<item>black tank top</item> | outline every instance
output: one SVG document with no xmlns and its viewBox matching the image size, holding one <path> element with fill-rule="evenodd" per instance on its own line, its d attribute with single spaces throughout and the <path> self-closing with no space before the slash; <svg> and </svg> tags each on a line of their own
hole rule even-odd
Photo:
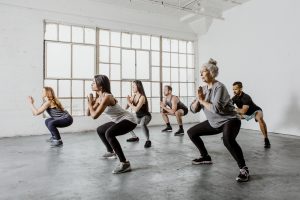
<svg viewBox="0 0 300 200">
<path fill-rule="evenodd" d="M 150 116 L 151 116 L 150 112 L 149 111 L 147 103 L 147 99 L 145 97 L 145 102 L 140 109 L 136 112 L 136 116 L 139 118 L 141 118 L 147 115 Z M 142 95 L 139 96 L 141 97 L 139 97 L 137 102 L 135 104 L 134 100 L 135 96 L 134 94 L 133 101 L 133 105 L 136 106 L 137 106 Z"/>
<path fill-rule="evenodd" d="M 181 109 L 186 110 L 184 109 L 188 109 L 179 99 L 179 102 L 177 104 L 177 110 Z M 168 105 L 171 109 L 172 107 L 172 99 L 174 95 L 172 95 L 169 101 L 167 99 L 166 101 L 166 105 Z"/>
</svg>

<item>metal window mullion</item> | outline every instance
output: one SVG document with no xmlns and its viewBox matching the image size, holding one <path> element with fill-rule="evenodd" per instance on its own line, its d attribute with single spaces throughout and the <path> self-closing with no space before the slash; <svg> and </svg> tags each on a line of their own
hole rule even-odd
<svg viewBox="0 0 300 200">
<path fill-rule="evenodd" d="M 72 104 L 73 106 L 72 91 L 72 85 L 73 71 L 73 44 L 71 44 L 71 73 L 70 88 L 70 97 L 71 95 L 70 104 L 70 110 L 72 116 L 73 113 L 73 109 Z"/>
</svg>

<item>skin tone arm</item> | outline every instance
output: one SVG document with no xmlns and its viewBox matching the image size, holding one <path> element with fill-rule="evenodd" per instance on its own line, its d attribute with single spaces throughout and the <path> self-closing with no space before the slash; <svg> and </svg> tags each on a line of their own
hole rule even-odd
<svg viewBox="0 0 300 200">
<path fill-rule="evenodd" d="M 199 103 L 205 107 L 206 109 L 210 110 L 211 108 L 211 103 L 208 102 L 204 100 L 205 98 L 205 96 L 202 89 L 198 89 L 198 99 Z"/>
<path fill-rule="evenodd" d="M 235 109 L 237 113 L 242 115 L 246 113 L 248 111 L 249 107 L 248 105 L 243 105 L 241 109 L 237 108 Z"/>
<path fill-rule="evenodd" d="M 128 105 L 133 103 L 133 98 L 135 97 L 131 96 L 128 95 L 127 98 L 127 102 L 128 102 L 125 108 L 126 111 L 129 107 L 130 107 L 132 106 Z"/>
<path fill-rule="evenodd" d="M 112 100 L 110 99 L 113 97 L 108 96 L 104 96 L 100 103 L 96 106 L 92 104 L 93 100 L 90 96 L 87 97 L 88 101 L 88 110 L 89 108 L 90 115 L 93 119 L 97 119 L 104 111 L 106 108 L 106 107 L 110 105 Z"/>
<path fill-rule="evenodd" d="M 171 109 L 165 106 L 167 105 L 163 102 L 160 103 L 162 104 L 160 104 L 162 109 L 163 109 L 169 113 L 171 114 L 175 114 L 175 113 L 177 110 L 177 103 L 179 102 L 178 98 L 173 98 L 172 101 L 172 107 Z"/>
<path fill-rule="evenodd" d="M 96 99 L 94 98 L 92 93 L 89 94 L 90 99 L 92 99 L 92 105 L 94 110 L 100 105 L 99 100 L 100 99 Z M 91 109 L 87 108 L 86 113 L 87 116 L 90 116 L 90 110 Z"/>
<path fill-rule="evenodd" d="M 28 96 L 28 101 L 30 104 L 31 109 L 34 116 L 40 115 L 42 113 L 49 107 L 50 107 L 50 101 L 46 101 L 41 107 L 37 108 L 36 108 L 34 104 L 34 100 L 32 96 Z"/>
<path fill-rule="evenodd" d="M 128 96 L 127 98 L 128 104 L 126 104 L 136 112 L 140 110 L 140 109 L 143 105 L 145 102 L 145 97 L 143 96 L 141 96 L 139 101 L 137 105 L 135 106 L 133 105 L 133 101 L 131 101 L 131 100 Z"/>
</svg>

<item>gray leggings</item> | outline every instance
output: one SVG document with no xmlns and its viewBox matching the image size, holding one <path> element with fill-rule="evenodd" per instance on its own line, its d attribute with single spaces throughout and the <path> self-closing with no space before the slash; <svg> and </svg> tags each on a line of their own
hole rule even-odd
<svg viewBox="0 0 300 200">
<path fill-rule="evenodd" d="M 144 132 L 145 135 L 147 140 L 149 140 L 149 130 L 147 126 L 151 120 L 153 118 L 151 117 L 152 116 L 146 115 L 140 118 L 137 117 L 137 124 L 140 124 L 143 132 Z M 136 137 L 135 133 L 132 131 L 131 133 L 133 137 Z"/>
</svg>

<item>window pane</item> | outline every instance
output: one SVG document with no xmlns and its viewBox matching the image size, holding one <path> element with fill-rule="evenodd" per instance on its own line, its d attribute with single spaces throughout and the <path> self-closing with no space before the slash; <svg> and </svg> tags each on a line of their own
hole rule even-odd
<svg viewBox="0 0 300 200">
<path fill-rule="evenodd" d="M 189 53 L 193 54 L 194 52 L 193 43 L 191 42 L 187 42 L 187 53 Z"/>
<path fill-rule="evenodd" d="M 83 97 L 84 92 L 83 89 L 84 91 L 83 85 L 83 81 L 79 80 L 73 80 L 72 83 L 72 97 Z"/>
<path fill-rule="evenodd" d="M 118 102 L 121 106 L 121 107 L 125 109 L 125 108 L 127 104 L 127 98 L 121 98 L 119 102 Z M 127 111 L 131 112 L 131 109 L 129 108 L 128 107 Z"/>
<path fill-rule="evenodd" d="M 111 55 L 111 63 L 118 63 L 119 65 L 120 61 L 120 48 L 117 48 L 111 47 L 111 53 L 110 51 Z"/>
<path fill-rule="evenodd" d="M 179 52 L 182 53 L 186 53 L 186 47 L 187 49 L 186 45 L 186 41 L 179 41 Z"/>
<path fill-rule="evenodd" d="M 122 82 L 122 97 L 127 97 L 129 94 L 131 97 L 132 92 L 131 85 L 133 83 L 129 82 Z"/>
<path fill-rule="evenodd" d="M 187 103 L 187 97 L 182 97 L 181 95 L 180 100 L 184 105 L 185 105 L 189 107 Z"/>
<path fill-rule="evenodd" d="M 164 81 L 165 81 L 169 82 L 170 80 L 170 68 L 167 68 L 163 67 L 162 69 L 163 77 L 162 76 L 163 80 Z"/>
<path fill-rule="evenodd" d="M 110 75 L 109 64 L 105 64 L 101 63 L 99 65 L 99 74 L 106 75 L 109 79 L 110 77 Z"/>
<path fill-rule="evenodd" d="M 149 113 L 150 112 L 152 112 L 152 98 L 147 98 L 148 104 Z"/>
<path fill-rule="evenodd" d="M 192 55 L 187 55 L 187 67 L 190 68 L 194 68 L 194 56 Z"/>
<path fill-rule="evenodd" d="M 70 42 L 71 40 L 71 27 L 69 26 L 63 25 L 59 25 L 59 41 L 61 41 Z"/>
<path fill-rule="evenodd" d="M 160 56 L 159 52 L 152 51 L 151 53 L 152 59 L 152 66 L 160 66 Z"/>
<path fill-rule="evenodd" d="M 187 82 L 187 70 L 185 69 L 180 69 L 180 81 L 183 82 Z"/>
<path fill-rule="evenodd" d="M 144 91 L 145 91 L 147 97 L 151 97 L 151 88 L 150 90 L 151 86 L 150 82 L 143 82 Z"/>
<path fill-rule="evenodd" d="M 156 50 L 159 51 L 160 49 L 160 41 L 159 37 L 151 37 L 151 48 L 152 50 Z"/>
<path fill-rule="evenodd" d="M 141 48 L 141 44 L 139 43 L 141 43 L 141 39 L 140 35 L 134 35 L 136 34 L 132 35 L 132 48 Z"/>
<path fill-rule="evenodd" d="M 85 43 L 90 44 L 95 44 L 96 42 L 96 33 L 95 29 L 87 28 L 85 28 Z"/>
<path fill-rule="evenodd" d="M 179 54 L 179 65 L 180 67 L 184 67 L 185 69 L 186 65 L 186 54 Z"/>
<path fill-rule="evenodd" d="M 172 89 L 172 93 L 177 96 L 179 96 L 179 83 L 171 83 Z"/>
<path fill-rule="evenodd" d="M 194 89 L 195 84 L 193 83 L 188 83 L 188 96 L 195 96 L 195 87 Z"/>
<path fill-rule="evenodd" d="M 104 46 L 100 46 L 100 53 L 99 51 L 100 57 L 100 62 L 107 62 L 108 64 L 109 60 L 109 47 Z"/>
<path fill-rule="evenodd" d="M 135 79 L 135 51 L 133 50 L 124 50 L 123 48 L 122 53 L 122 78 L 125 79 Z"/>
<path fill-rule="evenodd" d="M 162 41 L 162 50 L 165 51 L 170 52 L 170 40 L 165 38 L 163 38 Z"/>
<path fill-rule="evenodd" d="M 180 96 L 187 96 L 187 84 L 185 83 L 180 83 Z"/>
<path fill-rule="evenodd" d="M 121 96 L 121 92 L 120 83 L 119 81 L 111 81 L 111 91 L 114 97 L 119 97 Z"/>
<path fill-rule="evenodd" d="M 171 40 L 171 52 L 178 52 L 178 40 Z"/>
<path fill-rule="evenodd" d="M 120 69 L 120 65 L 116 64 L 111 64 L 110 71 L 111 69 L 111 74 L 110 79 L 113 80 L 120 80 L 121 78 Z"/>
<path fill-rule="evenodd" d="M 142 38 L 142 49 L 146 49 L 149 50 L 150 48 L 150 36 L 147 36 L 143 35 Z"/>
<path fill-rule="evenodd" d="M 121 43 L 121 33 L 117 32 L 111 32 L 111 46 L 118 46 L 119 47 Z"/>
<path fill-rule="evenodd" d="M 69 113 L 71 111 L 70 107 L 71 103 L 71 100 L 69 99 L 59 99 L 59 100 L 61 103 L 65 111 L 66 109 Z"/>
<path fill-rule="evenodd" d="M 179 78 L 178 75 L 179 77 L 179 73 L 177 72 L 179 72 L 178 68 L 171 68 L 171 82 L 178 82 Z"/>
<path fill-rule="evenodd" d="M 57 32 L 58 34 L 58 29 L 56 24 L 46 24 L 45 36 L 45 40 L 56 40 L 58 39 Z"/>
<path fill-rule="evenodd" d="M 150 61 L 149 56 L 149 52 L 147 51 L 138 51 L 136 52 L 137 54 L 137 79 L 149 79 L 150 77 L 150 68 L 149 63 Z"/>
<path fill-rule="evenodd" d="M 152 97 L 160 97 L 160 83 L 158 83 L 152 82 Z"/>
<path fill-rule="evenodd" d="M 59 94 L 57 92 L 57 80 L 44 80 L 44 86 L 51 87 L 54 91 L 55 95 Z"/>
<path fill-rule="evenodd" d="M 83 28 L 81 27 L 72 26 L 72 42 L 83 43 Z"/>
<path fill-rule="evenodd" d="M 188 73 L 188 82 L 195 82 L 194 73 L 195 70 L 193 69 L 187 69 Z"/>
<path fill-rule="evenodd" d="M 167 53 L 163 52 L 162 55 L 162 65 L 165 66 L 170 66 L 170 53 Z"/>
<path fill-rule="evenodd" d="M 71 97 L 71 92 L 70 94 L 71 86 L 71 85 L 69 80 L 59 80 L 58 95 L 58 97 Z"/>
<path fill-rule="evenodd" d="M 75 116 L 83 115 L 84 114 L 83 105 L 84 102 L 83 99 L 72 99 L 72 115 Z"/>
<path fill-rule="evenodd" d="M 85 91 L 84 95 L 85 99 L 90 93 L 93 93 L 94 97 L 96 96 L 95 92 L 93 92 L 91 87 L 92 83 L 92 81 L 85 81 Z"/>
<path fill-rule="evenodd" d="M 122 33 L 122 47 L 130 48 L 131 46 L 131 35 L 126 33 Z"/>
<path fill-rule="evenodd" d="M 46 77 L 57 78 L 70 78 L 71 76 L 71 45 L 69 44 L 55 43 L 48 42 L 47 44 L 46 42 L 46 49 L 47 53 L 46 58 Z"/>
<path fill-rule="evenodd" d="M 160 81 L 160 68 L 158 67 L 152 67 L 152 75 L 151 73 L 152 77 L 152 81 Z"/>
<path fill-rule="evenodd" d="M 171 66 L 174 67 L 178 67 L 178 54 L 176 53 L 172 53 L 171 56 Z"/>
<path fill-rule="evenodd" d="M 75 45 L 73 45 L 73 57 L 72 55 L 73 61 L 73 71 L 72 69 L 73 74 L 73 78 L 92 78 L 94 74 L 95 62 L 95 47 L 91 46 Z"/>
<path fill-rule="evenodd" d="M 151 98 L 151 104 L 152 102 L 151 111 L 154 113 L 159 113 L 160 111 L 160 99 L 158 98 Z"/>
<path fill-rule="evenodd" d="M 100 45 L 109 45 L 109 31 L 105 30 L 100 30 L 99 33 L 99 41 Z"/>
</svg>

